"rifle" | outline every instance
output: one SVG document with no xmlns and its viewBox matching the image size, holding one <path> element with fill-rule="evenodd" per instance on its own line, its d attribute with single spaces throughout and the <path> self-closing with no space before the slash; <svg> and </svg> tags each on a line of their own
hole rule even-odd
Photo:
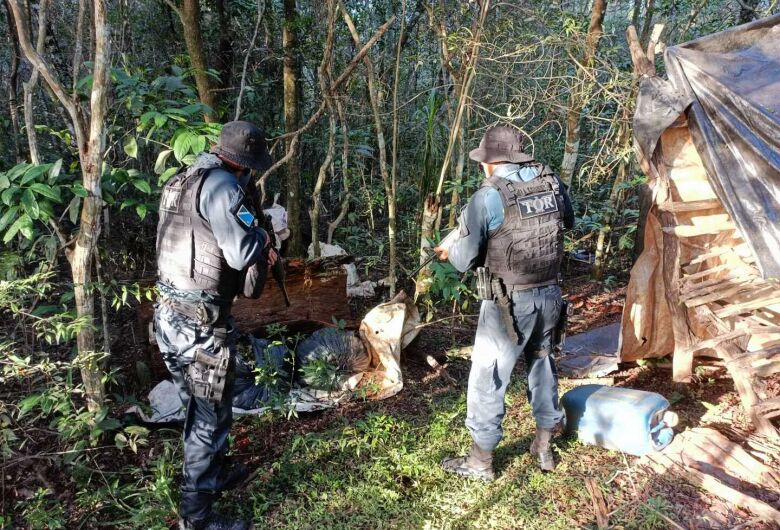
<svg viewBox="0 0 780 530">
<path fill-rule="evenodd" d="M 276 283 L 283 295 L 286 306 L 290 308 L 291 304 L 285 283 L 286 270 L 285 272 L 284 260 L 281 256 L 277 254 L 277 260 L 271 268 L 272 275 Z M 261 213 L 264 219 L 263 226 L 264 230 L 266 231 L 270 240 L 269 243 L 269 253 L 271 248 L 276 249 L 276 235 L 273 227 L 271 215 L 266 215 Z"/>
<path fill-rule="evenodd" d="M 458 239 L 459 229 L 455 228 L 435 246 L 446 249 L 449 249 L 454 242 Z M 433 253 L 428 257 L 416 268 L 405 275 L 409 278 L 414 278 L 421 270 L 427 266 L 437 257 L 437 253 Z"/>
<path fill-rule="evenodd" d="M 250 179 L 246 188 L 248 198 L 258 217 L 263 219 L 262 227 L 268 235 L 269 239 L 269 244 L 268 249 L 272 248 L 276 249 L 277 242 L 271 216 L 264 214 L 260 200 L 259 192 L 253 179 Z M 277 259 L 275 263 L 271 268 L 272 275 L 283 295 L 284 300 L 287 307 L 291 307 L 291 304 L 285 284 L 286 273 L 283 258 L 277 252 Z M 267 252 L 265 257 L 267 258 Z"/>
</svg>

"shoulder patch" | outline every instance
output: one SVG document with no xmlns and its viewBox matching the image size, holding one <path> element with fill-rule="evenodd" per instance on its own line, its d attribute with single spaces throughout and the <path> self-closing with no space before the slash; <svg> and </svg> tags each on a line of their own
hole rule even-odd
<svg viewBox="0 0 780 530">
<path fill-rule="evenodd" d="M 235 215 L 240 222 L 248 228 L 252 227 L 254 223 L 255 217 L 246 207 L 245 205 L 241 204 Z"/>
<path fill-rule="evenodd" d="M 521 218 L 525 219 L 542 215 L 553 213 L 558 211 L 558 205 L 554 192 L 549 191 L 518 198 L 516 204 L 519 209 Z"/>
</svg>

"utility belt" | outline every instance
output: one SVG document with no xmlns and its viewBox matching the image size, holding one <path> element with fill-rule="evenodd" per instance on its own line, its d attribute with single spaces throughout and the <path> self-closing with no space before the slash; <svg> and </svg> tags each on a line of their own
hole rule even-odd
<svg viewBox="0 0 780 530">
<path fill-rule="evenodd" d="M 516 343 L 520 343 L 520 338 L 517 332 L 512 312 L 512 305 L 511 292 L 516 291 L 524 291 L 559 284 L 559 279 L 552 280 L 535 284 L 505 284 L 501 278 L 496 277 L 491 274 L 488 267 L 477 267 L 476 272 L 476 291 L 479 299 L 495 301 L 505 325 L 506 332 L 511 340 Z M 564 298 L 562 302 L 561 311 L 553 333 L 553 348 L 558 351 L 562 349 L 565 338 L 565 328 L 567 323 L 569 307 L 568 301 Z"/>
<path fill-rule="evenodd" d="M 200 348 L 196 349 L 192 361 L 186 367 L 184 371 L 184 378 L 190 392 L 191 396 L 205 399 L 211 402 L 218 403 L 222 401 L 225 388 L 232 371 L 233 358 L 227 340 L 230 332 L 227 320 L 231 308 L 205 302 L 189 303 L 166 297 L 160 299 L 160 305 L 169 307 L 176 312 L 193 320 L 201 327 L 208 327 L 214 341 L 213 352 Z"/>
<path fill-rule="evenodd" d="M 166 306 L 178 313 L 196 322 L 198 326 L 207 327 L 227 327 L 227 319 L 230 314 L 231 305 L 221 305 L 202 301 L 198 302 L 186 302 L 169 297 L 164 296 L 159 301 L 160 305 Z"/>
</svg>

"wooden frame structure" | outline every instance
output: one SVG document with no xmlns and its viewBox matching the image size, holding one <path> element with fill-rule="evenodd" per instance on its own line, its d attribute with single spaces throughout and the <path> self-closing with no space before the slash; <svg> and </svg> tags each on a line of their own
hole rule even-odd
<svg viewBox="0 0 780 530">
<path fill-rule="evenodd" d="M 660 276 L 657 281 L 665 299 L 656 300 L 654 311 L 664 315 L 655 322 L 670 322 L 673 339 L 673 380 L 688 383 L 693 375 L 693 358 L 699 355 L 715 356 L 722 359 L 730 374 L 749 418 L 761 434 L 777 437 L 778 433 L 770 420 L 780 415 L 780 397 L 767 396 L 762 379 L 780 372 L 780 281 L 762 278 L 750 249 L 714 191 L 691 137 L 686 115 L 682 113 L 661 135 L 655 150 L 649 160 L 637 149 L 642 170 L 647 174 L 653 197 L 645 233 L 656 231 L 645 239 L 654 241 L 659 257 Z M 662 26 L 657 26 L 646 50 L 642 49 L 634 27 L 630 27 L 627 34 L 635 72 L 640 81 L 655 76 L 655 47 Z M 640 318 L 631 310 L 628 299 L 624 319 Z"/>
</svg>

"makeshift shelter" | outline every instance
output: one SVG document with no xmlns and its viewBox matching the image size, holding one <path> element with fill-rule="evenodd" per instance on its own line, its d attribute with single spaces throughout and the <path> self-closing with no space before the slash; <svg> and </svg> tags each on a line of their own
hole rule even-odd
<svg viewBox="0 0 780 530">
<path fill-rule="evenodd" d="M 640 78 L 634 125 L 635 148 L 653 198 L 644 229 L 644 248 L 632 270 L 623 317 L 619 353 L 622 361 L 664 356 L 673 353 L 673 380 L 690 381 L 694 356 L 705 355 L 720 357 L 732 375 L 744 406 L 757 429 L 764 434 L 777 435 L 770 419 L 780 415 L 780 397 L 767 396 L 761 379 L 780 371 L 780 130 L 780 16 L 774 16 L 667 49 L 665 59 L 668 81 L 655 75 L 655 41 L 643 51 L 633 30 L 628 35 L 636 73 Z"/>
</svg>

